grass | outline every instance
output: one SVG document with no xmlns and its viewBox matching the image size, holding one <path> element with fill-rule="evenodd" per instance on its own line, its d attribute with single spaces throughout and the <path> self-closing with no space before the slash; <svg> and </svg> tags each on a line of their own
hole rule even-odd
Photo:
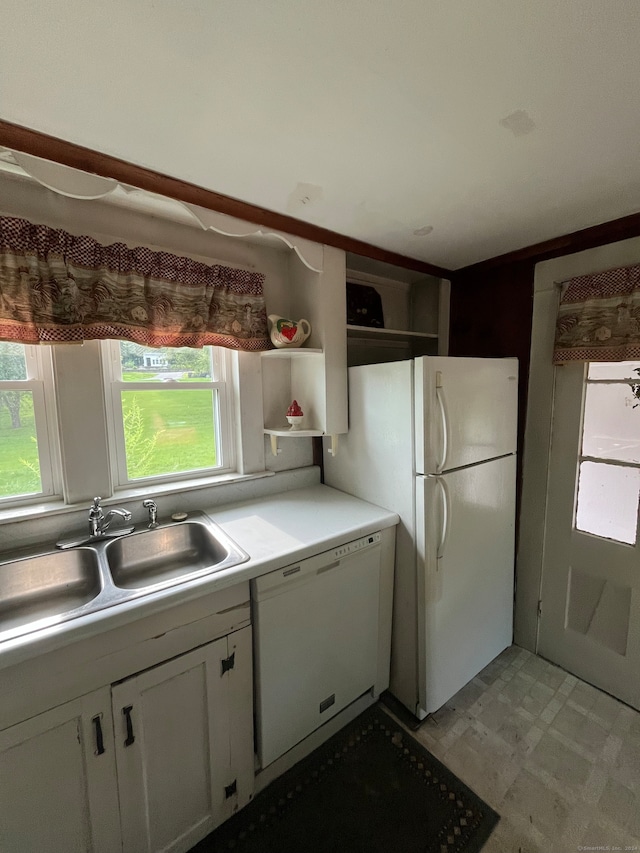
<svg viewBox="0 0 640 853">
<path fill-rule="evenodd" d="M 165 388 L 156 390 L 124 391 L 122 397 L 126 428 L 125 435 L 129 478 L 184 472 L 216 466 L 216 454 L 211 391 L 198 389 L 172 392 Z M 41 490 L 33 408 L 29 392 L 22 392 L 21 407 L 21 428 L 12 430 L 9 413 L 4 404 L 0 409 L 0 497 L 37 493 Z"/>
<path fill-rule="evenodd" d="M 11 420 L 9 412 L 3 403 L 0 407 L 0 497 L 37 493 L 41 491 L 38 455 L 36 442 L 35 422 L 31 392 L 21 392 L 20 415 L 21 427 L 16 429 L 11 428 Z"/>
<path fill-rule="evenodd" d="M 216 464 L 216 456 L 212 394 L 210 390 L 188 390 L 171 392 L 165 389 L 138 391 L 122 391 L 128 473 L 130 478 L 166 474 L 212 467 Z"/>
</svg>

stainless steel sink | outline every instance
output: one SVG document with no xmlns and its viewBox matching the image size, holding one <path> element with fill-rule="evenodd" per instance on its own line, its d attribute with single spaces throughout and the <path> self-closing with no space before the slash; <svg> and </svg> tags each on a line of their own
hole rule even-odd
<svg viewBox="0 0 640 853">
<path fill-rule="evenodd" d="M 170 585 L 203 574 L 231 567 L 247 560 L 248 556 L 205 516 L 199 518 L 187 520 L 130 535 L 109 542 L 105 549 L 108 566 L 113 582 L 118 588 L 135 590 L 151 587 Z"/>
<path fill-rule="evenodd" d="M 205 513 L 191 512 L 186 521 L 161 523 L 154 529 L 146 529 L 115 539 L 97 540 L 83 546 L 20 557 L 0 562 L 0 642 L 98 611 L 241 564 L 249 559 L 249 555 L 241 549 Z"/>
<path fill-rule="evenodd" d="M 64 552 L 58 551 L 21 559 L 0 565 L 0 635 L 6 632 L 16 635 L 34 629 L 30 626 L 54 623 L 70 613 L 82 612 L 85 606 L 97 598 L 103 587 L 98 557 L 93 549 L 80 548 Z"/>
</svg>

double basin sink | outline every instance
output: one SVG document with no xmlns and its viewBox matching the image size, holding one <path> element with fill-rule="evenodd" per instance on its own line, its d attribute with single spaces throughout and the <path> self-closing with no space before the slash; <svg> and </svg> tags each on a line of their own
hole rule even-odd
<svg viewBox="0 0 640 853">
<path fill-rule="evenodd" d="M 143 529 L 120 537 L 90 540 L 68 550 L 55 550 L 0 562 L 0 642 L 133 600 L 245 562 L 250 557 L 240 548 L 205 513 L 191 512 L 186 520 L 161 524 L 154 529 Z"/>
</svg>

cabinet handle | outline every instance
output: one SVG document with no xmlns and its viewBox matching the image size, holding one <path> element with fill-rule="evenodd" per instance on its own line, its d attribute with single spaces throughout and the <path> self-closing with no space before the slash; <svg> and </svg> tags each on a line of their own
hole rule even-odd
<svg viewBox="0 0 640 853">
<path fill-rule="evenodd" d="M 95 736 L 96 746 L 95 755 L 102 755 L 105 751 L 103 736 L 102 726 L 101 721 L 101 715 L 97 715 L 91 719 L 95 729 Z"/>
<path fill-rule="evenodd" d="M 133 744 L 135 740 L 135 737 L 133 733 L 133 728 L 131 716 L 131 713 L 133 706 L 129 705 L 122 708 L 122 712 L 125 718 L 126 726 L 127 736 L 124 742 L 124 746 L 127 747 Z"/>
</svg>

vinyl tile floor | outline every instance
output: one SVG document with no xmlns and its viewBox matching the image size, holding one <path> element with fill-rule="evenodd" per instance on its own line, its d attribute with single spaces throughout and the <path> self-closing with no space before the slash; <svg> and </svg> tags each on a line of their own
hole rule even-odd
<svg viewBox="0 0 640 853">
<path fill-rule="evenodd" d="M 502 816 L 501 821 L 483 848 L 483 853 L 569 853 L 592 850 L 640 851 L 640 713 L 529 652 L 512 645 L 412 734 Z"/>
</svg>

